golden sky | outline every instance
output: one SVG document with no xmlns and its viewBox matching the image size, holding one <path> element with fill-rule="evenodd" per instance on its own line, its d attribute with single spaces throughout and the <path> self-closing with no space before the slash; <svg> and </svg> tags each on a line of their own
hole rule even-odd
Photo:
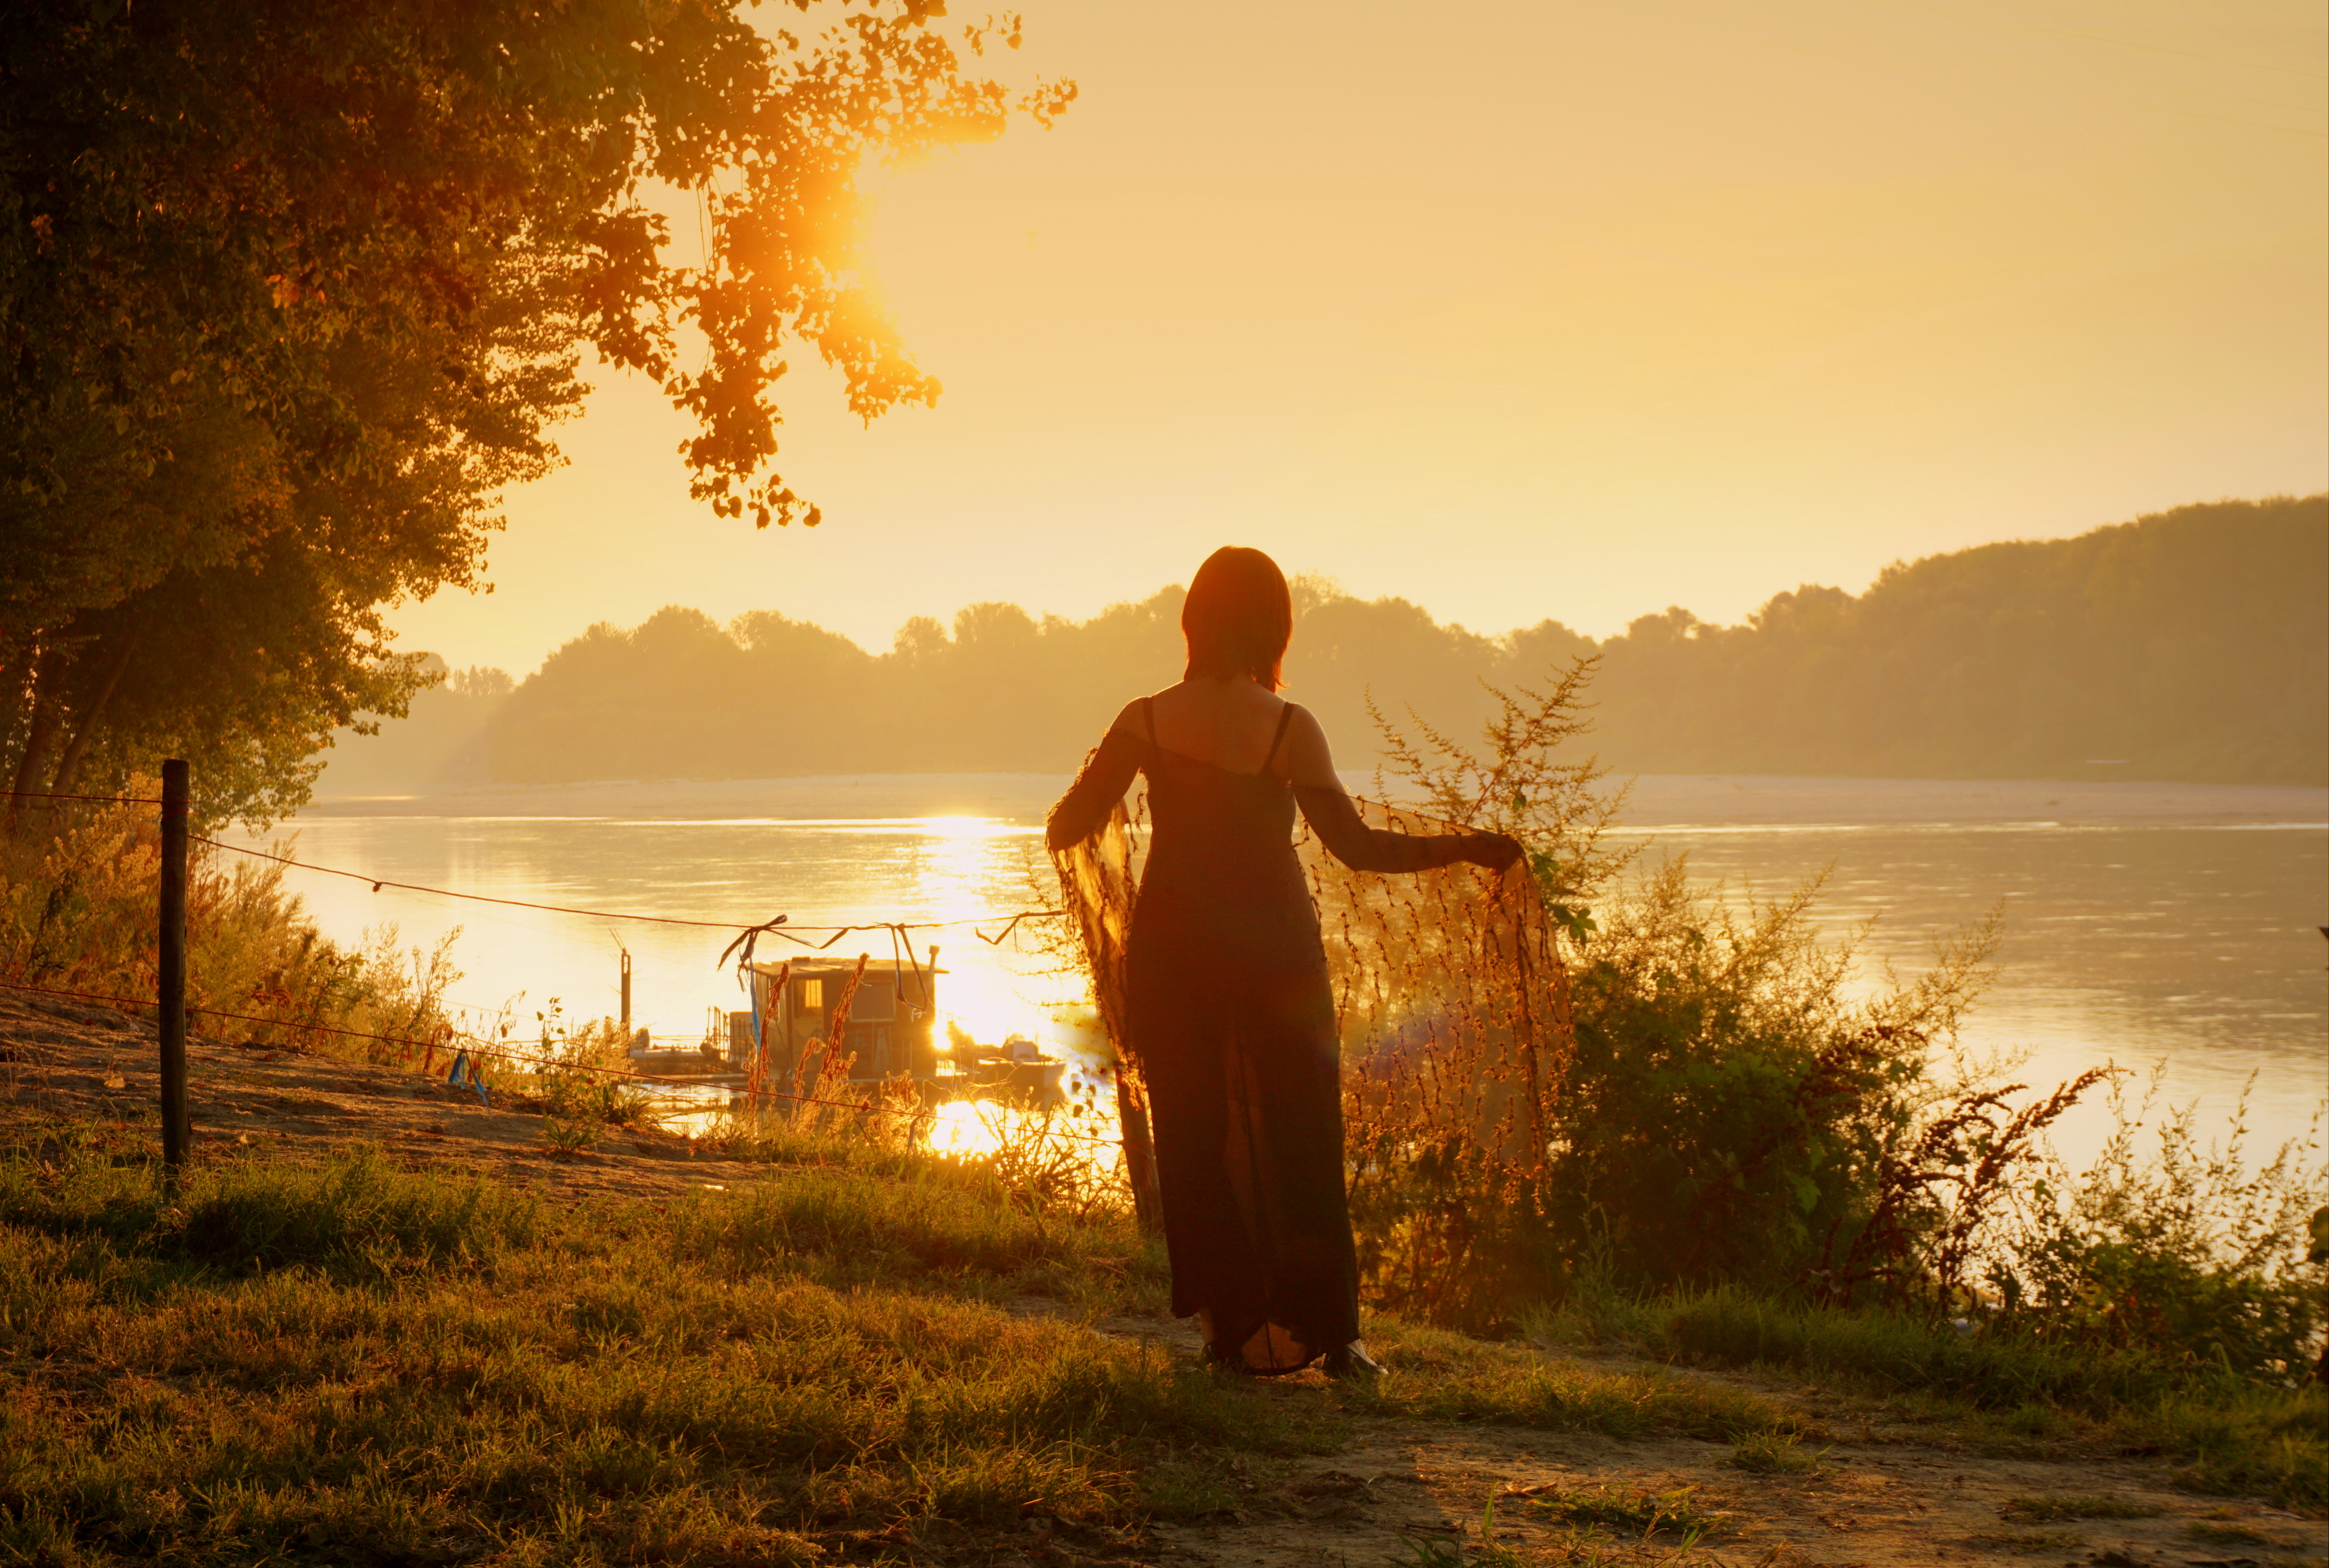
<svg viewBox="0 0 2329 1568">
<path fill-rule="evenodd" d="M 643 383 L 602 373 L 589 415 L 562 431 L 570 466 L 512 496 L 488 597 L 448 596 L 399 614 L 405 645 L 523 672 L 593 620 L 635 623 L 665 604 L 783 610 L 885 650 L 901 620 L 994 597 L 1076 617 L 1185 577 L 1207 550 L 1232 541 L 1490 633 L 1552 617 L 1598 635 L 1673 603 L 1726 622 L 1806 580 L 1859 589 L 1889 561 L 2004 538 L 2060 536 L 2190 501 L 2329 487 L 2329 29 L 2319 0 L 1653 0 L 1415 5 L 1025 0 L 1027 45 L 1010 68 L 1076 78 L 1082 98 L 1062 120 L 878 179 L 872 254 L 889 308 L 945 396 L 859 428 L 822 371 L 790 376 L 787 477 L 825 510 L 824 527 L 757 531 L 690 503 L 676 446 L 684 427 Z"/>
</svg>

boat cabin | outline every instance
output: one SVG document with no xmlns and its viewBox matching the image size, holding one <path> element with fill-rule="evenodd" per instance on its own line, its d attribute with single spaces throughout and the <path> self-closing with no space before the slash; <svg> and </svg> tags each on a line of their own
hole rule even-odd
<svg viewBox="0 0 2329 1568">
<path fill-rule="evenodd" d="M 773 1086 L 790 1082 L 797 1069 L 803 1083 L 815 1081 L 824 1065 L 815 1042 L 825 1041 L 833 1014 L 857 968 L 857 958 L 801 957 L 784 962 L 751 963 L 753 1009 L 730 1012 L 728 1061 L 737 1070 L 750 1074 L 756 1053 L 765 1051 L 765 1082 Z M 904 1077 L 927 1085 L 938 1077 L 935 1032 L 937 969 L 934 948 L 930 961 L 917 966 L 909 961 L 869 959 L 850 1007 L 842 1045 L 848 1056 L 846 1081 L 862 1085 Z"/>
</svg>

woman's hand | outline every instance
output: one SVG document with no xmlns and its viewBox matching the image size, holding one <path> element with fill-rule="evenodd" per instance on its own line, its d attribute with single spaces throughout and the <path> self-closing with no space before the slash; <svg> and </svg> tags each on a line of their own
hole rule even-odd
<svg viewBox="0 0 2329 1568">
<path fill-rule="evenodd" d="M 1524 849 L 1517 840 L 1502 833 L 1483 833 L 1471 836 L 1474 841 L 1467 849 L 1466 859 L 1477 865 L 1500 873 L 1521 862 L 1525 857 Z"/>
</svg>

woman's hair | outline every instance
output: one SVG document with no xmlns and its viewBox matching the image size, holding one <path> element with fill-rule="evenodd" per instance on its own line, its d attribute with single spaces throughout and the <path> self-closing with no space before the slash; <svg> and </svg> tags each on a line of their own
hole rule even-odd
<svg viewBox="0 0 2329 1568">
<path fill-rule="evenodd" d="M 1278 565 L 1264 551 L 1244 547 L 1224 547 L 1211 554 L 1198 569 L 1184 599 L 1181 619 L 1188 653 L 1184 678 L 1249 676 L 1272 692 L 1283 686 L 1282 663 L 1292 630 L 1292 604 L 1287 582 Z"/>
</svg>

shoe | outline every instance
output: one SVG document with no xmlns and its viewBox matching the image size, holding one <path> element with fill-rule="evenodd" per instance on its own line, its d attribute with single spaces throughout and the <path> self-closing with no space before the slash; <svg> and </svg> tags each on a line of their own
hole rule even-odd
<svg viewBox="0 0 2329 1568">
<path fill-rule="evenodd" d="M 1340 1380 L 1370 1379 L 1381 1376 L 1385 1368 L 1369 1356 L 1362 1341 L 1356 1339 L 1326 1353 L 1320 1363 L 1322 1369 L 1327 1376 Z"/>
</svg>

